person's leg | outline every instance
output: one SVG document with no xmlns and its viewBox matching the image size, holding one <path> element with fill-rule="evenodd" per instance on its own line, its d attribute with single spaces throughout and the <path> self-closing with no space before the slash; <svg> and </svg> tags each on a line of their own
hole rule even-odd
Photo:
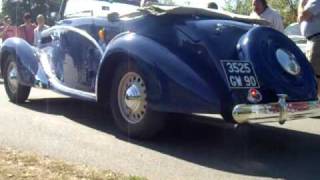
<svg viewBox="0 0 320 180">
<path fill-rule="evenodd" d="M 320 98 L 320 37 L 313 39 L 311 43 L 309 44 L 308 45 L 307 55 L 311 63 L 316 74 L 318 87 L 318 95 Z"/>
</svg>

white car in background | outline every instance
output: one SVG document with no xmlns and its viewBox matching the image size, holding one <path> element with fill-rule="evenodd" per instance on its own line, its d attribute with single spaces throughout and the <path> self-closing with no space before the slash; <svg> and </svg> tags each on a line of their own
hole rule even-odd
<svg viewBox="0 0 320 180">
<path fill-rule="evenodd" d="M 293 23 L 291 24 L 286 28 L 284 32 L 290 39 L 294 41 L 301 50 L 305 53 L 306 53 L 306 51 L 307 39 L 303 36 L 302 36 L 299 25 L 298 23 Z"/>
</svg>

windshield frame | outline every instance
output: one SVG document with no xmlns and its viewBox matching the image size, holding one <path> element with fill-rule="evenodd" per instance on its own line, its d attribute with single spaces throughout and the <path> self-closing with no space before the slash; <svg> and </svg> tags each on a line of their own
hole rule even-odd
<svg viewBox="0 0 320 180">
<path fill-rule="evenodd" d="M 129 0 L 91 0 L 94 1 L 102 1 L 112 3 L 126 4 L 127 5 L 136 6 L 137 8 L 141 7 L 148 7 L 154 5 L 166 6 L 175 7 L 188 7 L 203 8 L 201 7 L 193 6 L 194 3 L 198 1 L 196 0 L 191 0 L 187 1 L 177 0 L 172 0 L 173 3 L 169 4 L 165 4 L 161 3 L 162 2 L 165 2 L 166 0 L 130 0 L 133 1 L 138 1 L 140 2 L 140 6 L 138 6 L 136 2 L 135 4 L 130 3 L 126 3 L 123 1 L 131 1 Z M 68 2 L 71 0 L 62 0 L 62 2 L 60 10 L 58 14 L 57 21 L 64 19 L 69 19 L 65 16 L 65 12 Z M 145 1 L 158 1 L 156 4 L 156 2 L 148 4 L 144 4 L 147 2 Z M 217 2 L 213 0 L 212 1 L 213 2 Z M 210 3 L 211 1 L 207 1 Z M 188 4 L 184 4 L 182 3 L 186 3 Z M 162 1 L 160 3 L 159 2 L 159 1 Z M 181 2 L 178 4 L 179 1 Z M 219 5 L 218 8 L 219 10 Z"/>
</svg>

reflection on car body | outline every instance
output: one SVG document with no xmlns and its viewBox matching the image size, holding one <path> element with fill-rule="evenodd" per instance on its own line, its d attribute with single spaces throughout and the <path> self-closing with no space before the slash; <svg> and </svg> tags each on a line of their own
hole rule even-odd
<svg viewBox="0 0 320 180">
<path fill-rule="evenodd" d="M 120 130 L 132 137 L 145 138 L 151 137 L 164 127 L 166 115 L 172 113 L 195 114 L 211 114 L 220 113 L 226 121 L 234 123 L 244 123 L 270 120 L 282 123 L 288 120 L 319 115 L 316 83 L 313 71 L 302 52 L 291 40 L 281 33 L 273 29 L 261 26 L 265 21 L 208 9 L 180 6 L 177 0 L 175 5 L 139 7 L 137 1 L 108 1 L 86 0 L 87 6 L 82 6 L 78 0 L 64 0 L 61 7 L 60 18 L 56 25 L 42 33 L 41 44 L 37 47 L 32 47 L 22 39 L 12 38 L 4 42 L 1 48 L 1 68 L 4 79 L 6 91 L 11 101 L 18 103 L 24 102 L 28 97 L 31 87 L 50 89 L 75 98 L 99 103 L 106 108 L 110 108 L 115 122 Z M 306 105 L 305 108 L 297 108 L 302 104 Z M 161 0 L 156 4 L 165 5 Z"/>
</svg>

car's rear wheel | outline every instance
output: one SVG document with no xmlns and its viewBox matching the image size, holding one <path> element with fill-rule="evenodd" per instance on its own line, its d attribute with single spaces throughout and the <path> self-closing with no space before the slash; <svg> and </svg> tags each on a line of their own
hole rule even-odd
<svg viewBox="0 0 320 180">
<path fill-rule="evenodd" d="M 23 103 L 28 98 L 30 91 L 31 88 L 27 86 L 21 85 L 19 81 L 17 65 L 15 56 L 11 55 L 10 54 L 6 60 L 4 68 L 4 83 L 6 92 L 10 100 L 11 101 L 15 103 Z"/>
<path fill-rule="evenodd" d="M 111 102 L 111 108 L 115 123 L 121 131 L 125 133 L 129 136 L 135 138 L 150 138 L 156 134 L 162 129 L 164 125 L 163 114 L 158 112 L 152 111 L 149 106 L 148 101 L 148 91 L 146 79 L 143 75 L 134 64 L 130 62 L 125 62 L 127 63 L 122 63 L 118 66 L 113 80 L 111 94 L 110 98 Z"/>
</svg>

